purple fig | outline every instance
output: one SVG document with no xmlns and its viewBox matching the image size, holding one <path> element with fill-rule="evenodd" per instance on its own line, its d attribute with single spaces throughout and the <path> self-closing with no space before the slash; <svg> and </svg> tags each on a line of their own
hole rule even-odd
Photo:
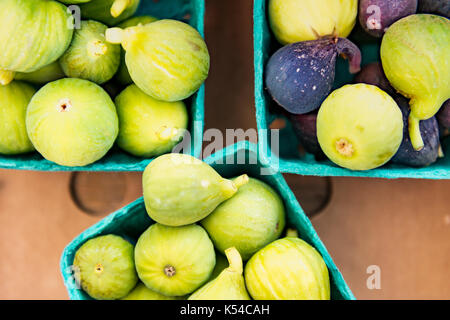
<svg viewBox="0 0 450 320">
<path fill-rule="evenodd" d="M 291 121 L 294 131 L 297 137 L 301 144 L 307 152 L 313 154 L 319 158 L 324 158 L 324 155 L 320 147 L 317 137 L 316 125 L 317 117 L 317 112 L 313 112 L 308 114 L 290 115 L 289 117 Z"/>
<path fill-rule="evenodd" d="M 444 129 L 450 130 L 450 99 L 446 101 L 440 109 L 436 116 L 439 123 Z"/>
<path fill-rule="evenodd" d="M 330 92 L 334 81 L 336 60 L 338 55 L 344 56 L 349 59 L 351 74 L 360 71 L 361 53 L 357 46 L 347 39 L 343 38 L 334 38 L 328 37 L 311 41 L 299 42 L 287 45 L 278 50 L 270 59 L 266 67 L 266 85 L 269 92 L 274 100 L 287 111 L 294 114 L 304 114 L 319 108 L 321 104 Z"/>
<path fill-rule="evenodd" d="M 448 0 L 419 0 L 418 3 L 418 12 L 423 13 L 429 13 L 441 15 L 450 18 L 450 1 Z"/>
<path fill-rule="evenodd" d="M 356 75 L 354 79 L 355 83 L 364 83 L 377 86 L 392 96 L 395 95 L 395 91 L 389 82 L 384 73 L 382 66 L 380 62 L 375 62 L 366 65 L 362 67 L 361 71 Z"/>
<path fill-rule="evenodd" d="M 366 32 L 375 37 L 381 37 L 389 26 L 398 20 L 409 15 L 416 13 L 418 2 L 417 0 L 361 0 L 359 6 L 359 22 Z"/>
</svg>

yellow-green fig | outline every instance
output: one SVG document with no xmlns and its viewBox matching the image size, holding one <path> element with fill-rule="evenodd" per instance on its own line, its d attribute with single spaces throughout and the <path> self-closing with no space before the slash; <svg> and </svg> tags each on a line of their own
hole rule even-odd
<svg viewBox="0 0 450 320">
<path fill-rule="evenodd" d="M 358 0 L 269 0 L 268 5 L 268 14 L 271 28 L 276 38 L 281 44 L 285 44 L 317 39 L 324 36 L 331 35 L 338 37 L 348 37 L 356 22 L 358 4 Z"/>
<path fill-rule="evenodd" d="M 292 237 L 288 237 L 282 239 L 276 240 L 259 251 L 247 262 L 245 269 L 245 281 L 248 291 L 253 299 L 258 300 L 330 300 L 330 283 L 328 269 L 320 254 L 314 248 L 304 241 L 298 238 Z"/>
<path fill-rule="evenodd" d="M 225 250 L 225 253 L 229 262 L 229 267 L 224 270 L 213 280 L 209 282 L 193 293 L 187 300 L 251 300 L 247 292 L 243 275 L 243 263 L 239 252 L 236 248 L 232 247 Z"/>
<path fill-rule="evenodd" d="M 175 297 L 165 296 L 148 288 L 141 282 L 128 294 L 128 295 L 121 299 L 122 300 L 177 300 L 178 298 L 179 297 Z"/>
<path fill-rule="evenodd" d="M 167 296 L 182 296 L 191 293 L 208 280 L 215 266 L 215 253 L 213 245 L 206 232 L 203 228 L 195 224 L 179 227 L 170 227 L 155 223 L 146 230 L 139 238 L 135 248 L 135 257 L 136 269 L 139 277 L 146 287 L 152 290 Z"/>
<path fill-rule="evenodd" d="M 170 226 L 180 226 L 194 223 L 204 218 L 214 210 L 219 204 L 233 196 L 241 186 L 248 182 L 248 175 L 243 175 L 232 181 L 221 177 L 212 167 L 196 158 L 189 155 L 172 153 L 160 156 L 151 162 L 144 171 L 143 178 L 143 187 L 146 210 L 151 218 L 157 222 Z"/>
<path fill-rule="evenodd" d="M 403 122 L 401 110 L 391 96 L 374 85 L 361 84 L 346 85 L 332 92 L 325 100 L 320 107 L 317 118 L 317 135 L 320 146 L 329 159 L 338 165 L 353 170 L 368 170 L 381 166 L 390 160 L 396 153 L 403 139 Z"/>
<path fill-rule="evenodd" d="M 210 61 L 208 50 L 203 38 L 194 28 L 187 24 L 176 20 L 165 19 L 148 24 L 124 29 L 116 28 L 108 29 L 106 34 L 107 40 L 113 43 L 121 43 L 125 51 L 125 59 L 128 70 L 132 79 L 137 86 L 147 94 L 158 100 L 167 101 L 178 101 L 187 98 L 199 89 L 208 76 Z"/>
<path fill-rule="evenodd" d="M 33 72 L 57 60 L 69 46 L 73 33 L 73 29 L 71 25 L 72 19 L 65 6 L 57 1 L 45 0 L 0 0 L 0 47 L 2 48 L 0 52 L 0 84 L 6 84 L 12 81 L 15 72 Z"/>
<path fill-rule="evenodd" d="M 216 248 L 223 253 L 227 248 L 234 247 L 238 250 L 244 260 L 248 260 L 254 253 L 279 237 L 285 225 L 285 214 L 283 202 L 279 196 L 270 186 L 263 182 L 254 178 L 250 178 L 248 183 L 242 186 L 234 196 L 221 204 L 209 215 L 200 222 L 211 237 Z"/>
<path fill-rule="evenodd" d="M 17 81 L 14 81 L 4 86 L 0 86 L 0 154 L 12 155 L 26 153 L 34 150 L 34 147 L 28 137 L 26 127 L 26 109 L 36 90 L 28 84 Z"/>
<path fill-rule="evenodd" d="M 58 61 L 52 63 L 37 70 L 33 72 L 28 73 L 24 73 L 16 72 L 14 79 L 24 81 L 35 84 L 43 84 L 57 80 L 65 77 L 65 75 L 61 68 L 61 67 Z"/>
<path fill-rule="evenodd" d="M 182 139 L 188 124 L 188 113 L 185 105 L 183 101 L 173 102 L 166 102 L 157 100 L 147 95 L 134 84 L 128 87 L 117 96 L 115 100 L 119 121 L 119 133 L 117 141 L 119 147 L 135 156 L 146 157 L 158 156 L 169 151 Z"/>
<path fill-rule="evenodd" d="M 99 21 L 108 25 L 109 26 L 113 26 L 129 18 L 136 12 L 138 7 L 140 3 L 140 0 L 92 0 L 88 2 L 80 4 L 80 9 L 82 18 L 87 20 L 88 19 Z"/>
<path fill-rule="evenodd" d="M 419 126 L 419 121 L 428 119 L 435 115 L 444 102 L 450 98 L 450 20 L 441 16 L 426 14 L 416 14 L 401 19 L 390 26 L 383 37 L 380 52 L 383 69 L 389 81 L 395 89 L 410 99 L 409 132 L 411 142 L 415 150 L 421 150 L 424 145 Z"/>
</svg>

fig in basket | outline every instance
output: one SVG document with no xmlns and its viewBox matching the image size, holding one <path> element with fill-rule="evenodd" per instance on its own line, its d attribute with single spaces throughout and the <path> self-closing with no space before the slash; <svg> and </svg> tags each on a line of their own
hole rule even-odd
<svg viewBox="0 0 450 320">
<path fill-rule="evenodd" d="M 179 297 L 175 297 L 165 296 L 148 288 L 141 282 L 128 294 L 128 295 L 121 299 L 122 300 L 177 300 L 178 298 Z"/>
<path fill-rule="evenodd" d="M 89 80 L 98 84 L 103 84 L 112 78 L 119 68 L 120 60 L 120 55 L 121 49 L 119 45 L 112 44 L 106 41 L 104 34 L 108 26 L 95 21 L 90 20 L 81 22 L 81 28 L 75 31 L 71 45 L 61 58 L 60 63 L 63 70 L 67 77 L 84 79 Z"/>
<path fill-rule="evenodd" d="M 158 100 L 167 101 L 178 101 L 187 98 L 199 89 L 208 76 L 210 60 L 207 47 L 202 37 L 194 28 L 183 22 L 168 19 L 154 22 L 149 24 L 122 29 L 118 28 L 109 28 L 106 34 L 107 40 L 113 43 L 121 43 L 125 51 L 125 59 L 128 70 L 134 83 L 147 94 Z"/>
<path fill-rule="evenodd" d="M 157 222 L 170 226 L 180 226 L 190 224 L 201 220 L 211 213 L 219 204 L 235 195 L 239 188 L 248 182 L 248 176 L 244 175 L 232 180 L 222 178 L 212 167 L 198 159 L 189 155 L 172 153 L 160 156 L 151 162 L 144 171 L 143 178 L 143 187 L 146 210 L 151 218 Z"/>
<path fill-rule="evenodd" d="M 215 254 L 213 245 L 206 232 L 203 228 L 195 224 L 179 227 L 169 227 L 156 223 L 151 226 L 140 236 L 135 249 L 135 255 L 136 269 L 141 280 L 148 288 L 161 294 L 168 296 L 183 296 L 192 292 L 198 288 L 207 281 L 210 277 L 215 265 Z"/>
<path fill-rule="evenodd" d="M 134 246 L 122 238 L 115 235 L 106 235 L 95 238 L 89 240 L 80 247 L 76 252 L 73 264 L 77 282 L 81 284 L 82 289 L 93 298 L 99 300 L 110 300 L 123 298 L 134 288 L 138 280 L 135 268 L 134 259 Z"/>
<path fill-rule="evenodd" d="M 2 0 L 0 3 L 0 47 L 2 48 L 0 54 L 0 85 L 9 83 L 14 77 L 14 72 L 33 72 L 57 60 L 65 51 L 69 45 L 73 34 L 73 29 L 71 26 L 72 19 L 65 6 L 57 1 L 43 0 Z"/>
<path fill-rule="evenodd" d="M 404 18 L 396 22 L 388 29 L 383 38 L 381 46 L 381 60 L 386 76 L 394 88 L 410 100 L 409 131 L 410 139 L 415 150 L 419 150 L 425 146 L 420 131 L 419 121 L 428 119 L 435 115 L 446 100 L 450 98 L 450 20 L 440 16 L 425 14 L 416 14 Z"/>
<path fill-rule="evenodd" d="M 88 1 L 83 1 L 86 3 L 80 3 L 80 10 L 82 18 L 86 20 L 90 19 L 101 22 L 109 26 L 113 26 L 129 18 L 136 12 L 138 7 L 140 3 L 140 0 L 92 0 Z"/>
<path fill-rule="evenodd" d="M 445 129 L 446 129 L 450 130 L 450 99 L 448 100 L 447 100 L 441 108 L 437 115 L 437 119 L 440 125 Z"/>
<path fill-rule="evenodd" d="M 446 0 L 418 0 L 419 3 L 418 12 L 423 13 L 431 13 L 441 15 L 450 18 L 450 1 Z"/>
<path fill-rule="evenodd" d="M 201 221 L 202 226 L 206 229 L 212 240 L 215 246 L 221 253 L 225 253 L 225 250 L 231 247 L 235 247 L 239 252 L 243 260 L 247 260 L 257 251 L 279 237 L 285 225 L 285 214 L 283 202 L 277 193 L 267 184 L 254 178 L 250 178 L 247 184 L 243 185 L 232 198 L 225 201 L 216 208 L 211 214 Z"/>
<path fill-rule="evenodd" d="M 226 255 L 230 266 L 224 270 L 213 280 L 209 282 L 193 293 L 187 300 L 251 300 L 247 292 L 243 275 L 243 263 L 239 252 L 236 248 L 232 247 L 225 250 Z"/>
<path fill-rule="evenodd" d="M 36 90 L 28 84 L 18 81 L 14 81 L 4 86 L 0 86 L 0 154 L 12 155 L 26 153 L 34 150 L 34 147 L 28 137 L 26 127 L 26 110 L 29 103 Z"/>
<path fill-rule="evenodd" d="M 26 123 L 28 135 L 34 146 L 43 157 L 60 165 L 67 166 L 84 166 L 92 163 L 103 157 L 113 145 L 118 134 L 118 119 L 115 106 L 108 94 L 99 86 L 92 82 L 80 79 L 67 78 L 51 82 L 40 89 L 33 97 L 27 109 Z"/>
</svg>

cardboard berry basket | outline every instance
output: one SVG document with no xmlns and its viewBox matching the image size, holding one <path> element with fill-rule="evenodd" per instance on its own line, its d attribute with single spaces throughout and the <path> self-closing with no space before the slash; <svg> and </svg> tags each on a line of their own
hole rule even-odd
<svg viewBox="0 0 450 320">
<path fill-rule="evenodd" d="M 352 171 L 338 166 L 328 160 L 316 161 L 313 155 L 308 153 L 302 154 L 297 150 L 298 140 L 289 122 L 265 89 L 264 76 L 264 70 L 269 57 L 282 46 L 277 42 L 270 29 L 267 16 L 267 0 L 254 0 L 254 67 L 256 116 L 258 131 L 259 147 L 266 161 L 275 164 L 281 172 L 317 176 L 349 176 L 383 178 L 414 178 L 437 179 L 450 179 L 450 155 L 447 155 L 428 167 L 417 168 L 389 163 L 379 168 L 366 171 Z M 359 41 L 358 34 L 354 31 L 349 38 L 356 43 L 361 50 L 363 56 L 362 65 L 379 60 L 379 41 L 367 42 Z M 353 81 L 353 76 L 348 73 L 348 62 L 339 57 L 336 68 L 336 76 L 333 90 Z M 285 119 L 286 126 L 279 133 L 279 151 L 271 149 L 271 137 L 269 127 L 272 122 L 279 118 Z M 444 152 L 450 152 L 450 139 L 448 136 L 442 145 Z"/>
<path fill-rule="evenodd" d="M 229 178 L 246 173 L 253 177 L 263 180 L 274 188 L 284 201 L 287 217 L 287 225 L 296 229 L 300 237 L 316 248 L 323 258 L 328 268 L 331 282 L 331 298 L 353 300 L 355 298 L 313 227 L 281 174 L 264 165 L 261 158 L 258 154 L 256 145 L 248 142 L 241 142 L 224 149 L 203 160 L 212 166 L 223 176 Z M 71 266 L 73 262 L 75 253 L 80 246 L 88 240 L 100 235 L 111 234 L 119 235 L 135 243 L 142 232 L 146 230 L 152 223 L 145 209 L 143 198 L 142 198 L 111 214 L 76 237 L 64 250 L 60 263 L 61 271 L 70 299 L 90 299 L 87 294 L 77 287 L 73 274 Z"/>
<path fill-rule="evenodd" d="M 79 167 L 71 167 L 61 166 L 45 159 L 36 151 L 29 154 L 17 156 L 10 156 L 0 155 L 0 169 L 9 169 L 43 171 L 143 171 L 144 169 L 152 159 L 135 157 L 123 151 L 116 146 L 114 146 L 103 158 L 96 162 L 87 166 Z M 187 22 L 192 26 L 204 37 L 204 22 L 205 4 L 204 0 L 162 0 L 158 1 L 146 0 L 142 0 L 135 16 L 146 15 L 150 15 L 160 19 L 165 18 L 175 19 Z M 191 140 L 190 147 L 190 154 L 198 157 L 201 153 L 204 119 L 204 109 L 205 89 L 203 84 L 200 89 L 191 97 L 185 101 L 188 108 L 189 116 L 189 124 L 188 129 L 190 133 Z"/>
</svg>

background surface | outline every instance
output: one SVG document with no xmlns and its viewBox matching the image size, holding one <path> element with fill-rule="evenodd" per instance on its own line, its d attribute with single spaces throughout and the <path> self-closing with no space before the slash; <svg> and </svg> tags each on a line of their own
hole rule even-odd
<svg viewBox="0 0 450 320">
<path fill-rule="evenodd" d="M 331 183 L 331 196 L 325 208 L 311 220 L 358 300 L 359 299 L 450 299 L 450 281 L 447 273 L 450 268 L 450 212 L 448 204 L 450 181 L 358 179 L 354 178 L 334 178 L 330 179 L 284 175 L 307 213 L 311 213 L 328 198 L 325 192 L 327 184 Z M 0 299 L 68 299 L 59 271 L 59 259 L 65 245 L 81 232 L 104 216 L 142 195 L 140 173 L 105 174 L 101 173 L 82 173 L 74 177 L 69 173 L 44 173 L 0 170 Z M 253 90 L 252 0 L 207 0 L 206 37 L 212 60 L 211 73 L 206 85 L 206 128 L 239 128 L 246 129 L 255 127 Z M 381 290 L 369 290 L 365 284 L 369 275 L 366 271 L 373 264 L 381 269 Z M 71 181 L 78 193 L 74 199 L 70 191 Z M 97 213 L 88 215 L 86 211 Z"/>
</svg>

